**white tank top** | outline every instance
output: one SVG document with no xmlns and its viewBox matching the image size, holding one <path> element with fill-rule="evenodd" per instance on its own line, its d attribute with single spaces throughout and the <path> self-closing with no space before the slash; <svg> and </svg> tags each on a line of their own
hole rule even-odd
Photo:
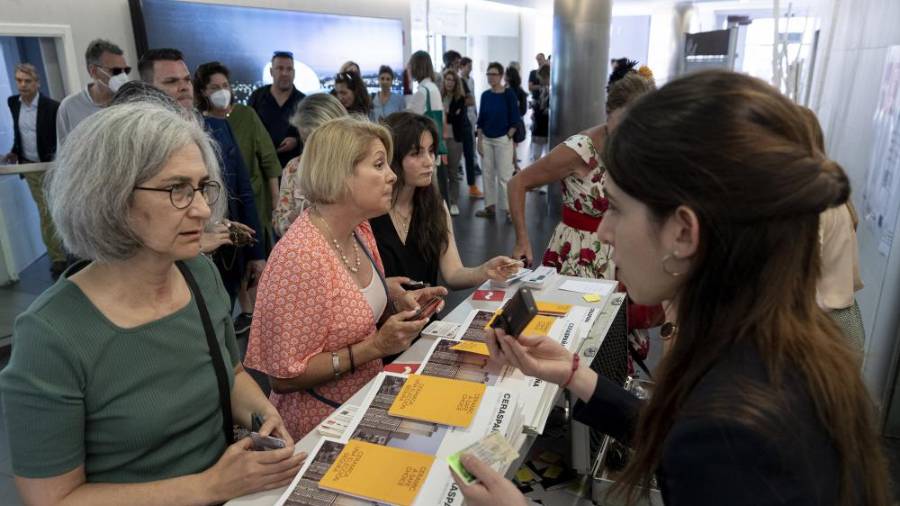
<svg viewBox="0 0 900 506">
<path fill-rule="evenodd" d="M 376 321 L 380 319 L 387 305 L 387 295 L 378 275 L 377 268 L 373 263 L 373 269 L 371 281 L 367 287 L 360 289 L 363 295 L 366 299 L 371 308 Z"/>
</svg>

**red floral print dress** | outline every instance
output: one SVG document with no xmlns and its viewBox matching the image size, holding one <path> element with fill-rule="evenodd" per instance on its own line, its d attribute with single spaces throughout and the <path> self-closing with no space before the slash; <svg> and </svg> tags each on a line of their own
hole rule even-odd
<svg viewBox="0 0 900 506">
<path fill-rule="evenodd" d="M 542 264 L 554 267 L 560 274 L 591 278 L 615 280 L 615 266 L 612 259 L 612 248 L 600 241 L 596 231 L 581 230 L 560 222 L 555 229 L 543 257 Z M 601 218 L 608 207 L 608 202 L 604 195 L 602 180 L 605 172 L 598 153 L 590 137 L 578 133 L 564 141 L 563 145 L 575 151 L 592 171 L 584 179 L 577 174 L 569 175 L 561 181 L 563 206 L 577 212 L 597 219 Z"/>
<path fill-rule="evenodd" d="M 553 267 L 561 274 L 581 277 L 616 280 L 612 246 L 601 242 L 596 230 L 588 231 L 560 222 L 555 229 L 543 257 L 542 264 Z M 605 196 L 603 186 L 605 171 L 599 153 L 589 136 L 576 134 L 564 141 L 563 145 L 575 151 L 591 171 L 584 179 L 576 173 L 568 176 L 561 181 L 563 207 L 592 218 L 601 219 L 608 208 L 608 201 Z M 645 329 L 658 324 L 660 308 L 631 304 L 629 308 L 629 338 L 633 347 L 643 360 L 647 357 L 649 350 L 649 340 Z M 629 355 L 629 372 L 634 370 Z"/>
</svg>

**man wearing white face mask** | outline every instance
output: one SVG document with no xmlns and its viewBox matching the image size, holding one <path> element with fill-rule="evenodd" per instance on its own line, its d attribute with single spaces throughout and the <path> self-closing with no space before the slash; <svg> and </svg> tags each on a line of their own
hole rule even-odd
<svg viewBox="0 0 900 506">
<path fill-rule="evenodd" d="M 60 146 L 64 143 L 65 138 L 72 129 L 87 117 L 108 105 L 117 90 L 128 80 L 131 69 L 127 64 L 124 54 L 121 48 L 112 42 L 101 39 L 96 39 L 89 44 L 85 54 L 85 60 L 88 72 L 92 80 L 84 89 L 67 97 L 61 102 L 57 117 L 56 128 L 58 142 Z"/>
</svg>

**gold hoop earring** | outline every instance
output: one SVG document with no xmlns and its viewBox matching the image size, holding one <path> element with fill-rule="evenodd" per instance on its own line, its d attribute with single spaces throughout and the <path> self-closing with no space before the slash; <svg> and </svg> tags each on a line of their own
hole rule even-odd
<svg viewBox="0 0 900 506">
<path fill-rule="evenodd" d="M 669 270 L 666 266 L 666 262 L 673 258 L 677 260 L 678 258 L 678 253 L 679 252 L 675 251 L 670 254 L 666 254 L 661 261 L 664 272 L 669 275 L 673 277 L 677 277 L 683 274 L 682 272 L 674 272 Z"/>
</svg>

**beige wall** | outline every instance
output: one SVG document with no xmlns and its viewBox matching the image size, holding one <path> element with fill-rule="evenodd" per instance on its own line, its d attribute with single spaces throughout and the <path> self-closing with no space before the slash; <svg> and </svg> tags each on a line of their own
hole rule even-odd
<svg viewBox="0 0 900 506">
<path fill-rule="evenodd" d="M 0 0 L 0 21 L 7 23 L 67 25 L 71 27 L 82 85 L 89 80 L 83 60 L 83 53 L 90 41 L 99 37 L 108 39 L 118 44 L 124 51 L 129 65 L 136 66 L 137 60 L 129 8 L 127 0 Z M 404 59 L 409 53 L 410 15 L 409 0 L 381 0 L 375 1 L 353 0 L 192 0 L 197 2 L 241 5 L 257 7 L 363 16 L 401 19 L 404 27 Z"/>
</svg>

